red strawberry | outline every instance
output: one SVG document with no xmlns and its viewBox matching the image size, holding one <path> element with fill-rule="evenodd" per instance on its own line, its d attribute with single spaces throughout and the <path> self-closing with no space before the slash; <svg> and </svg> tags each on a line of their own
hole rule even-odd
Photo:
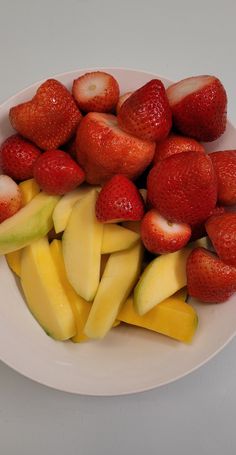
<svg viewBox="0 0 236 455">
<path fill-rule="evenodd" d="M 159 80 L 153 79 L 133 93 L 122 105 L 118 114 L 118 122 L 121 128 L 130 133 L 142 139 L 154 141 L 162 141 L 168 134 L 172 125 L 172 117 L 170 108 L 163 83 Z"/>
<path fill-rule="evenodd" d="M 34 167 L 34 178 L 42 190 L 49 194 L 61 195 L 74 189 L 84 181 L 85 175 L 83 171 L 71 158 L 68 154 L 60 150 L 51 150 L 43 153 L 38 159 Z"/>
<path fill-rule="evenodd" d="M 84 117 L 79 126 L 76 140 L 77 160 L 85 171 L 87 182 L 93 184 L 100 184 L 109 180 L 114 174 L 122 174 L 131 179 L 136 179 L 152 161 L 156 143 L 148 141 L 144 141 L 122 131 L 118 126 L 117 117 L 109 114 L 93 113 L 89 113 Z"/>
<path fill-rule="evenodd" d="M 133 92 L 128 92 L 119 97 L 118 104 L 117 102 L 116 109 L 116 114 L 118 115 L 119 112 L 122 105 L 130 96 Z"/>
<path fill-rule="evenodd" d="M 96 216 L 99 221 L 104 223 L 107 222 L 118 222 L 128 220 L 138 221 L 144 216 L 144 202 L 136 186 L 128 179 L 125 176 L 117 174 L 110 179 L 103 187 L 98 196 L 96 204 Z"/>
<path fill-rule="evenodd" d="M 205 222 L 201 222 L 193 225 L 191 227 L 192 230 L 191 241 L 198 239 L 206 235 L 206 233 Z M 212 211 L 208 219 L 222 214 L 225 213 L 225 208 L 221 206 L 216 206 Z"/>
<path fill-rule="evenodd" d="M 44 150 L 56 148 L 68 141 L 75 131 L 82 116 L 72 96 L 65 86 L 58 81 L 53 79 L 49 79 L 38 88 L 34 97 L 29 101 L 18 105 L 11 108 L 9 115 L 12 126 L 23 136 L 27 138 Z"/>
<path fill-rule="evenodd" d="M 214 216 L 209 219 L 206 224 L 206 229 L 210 239 L 216 251 L 219 256 L 225 263 L 236 267 L 236 213 L 225 213 L 222 215 Z"/>
<path fill-rule="evenodd" d="M 182 248 L 189 241 L 191 234 L 191 229 L 188 224 L 180 223 L 173 223 L 163 218 L 154 208 L 146 213 L 144 217 L 141 222 L 141 237 L 143 242 L 146 249 L 152 253 L 159 254 L 170 253 L 178 250 Z"/>
<path fill-rule="evenodd" d="M 111 75 L 101 71 L 94 71 L 96 72 L 87 73 L 81 76 L 74 80 L 73 84 L 72 93 L 80 109 L 85 112 L 110 112 L 116 105 L 118 101 L 119 97 L 119 87 L 118 83 L 115 78 Z"/>
<path fill-rule="evenodd" d="M 218 138 L 224 133 L 226 126 L 227 104 L 227 97 L 226 92 L 220 80 L 213 76 L 197 76 L 184 79 L 168 87 L 167 92 L 168 99 L 172 110 L 173 118 L 173 122 L 176 128 L 183 134 L 194 138 L 201 141 L 212 141 Z"/>
<path fill-rule="evenodd" d="M 187 276 L 187 286 L 189 295 L 198 299 L 203 302 L 210 303 L 220 303 L 226 301 L 236 290 L 236 268 L 226 264 L 213 253 L 203 248 L 195 248 L 188 257 L 186 270 Z"/>
<path fill-rule="evenodd" d="M 18 186 L 10 176 L 4 175 L 0 175 L 0 223 L 13 215 L 21 208 L 22 204 L 22 198 L 20 190 Z"/>
<path fill-rule="evenodd" d="M 186 152 L 171 156 L 155 165 L 151 170 L 147 178 L 148 202 L 155 208 L 166 218 L 171 221 L 187 223 L 193 225 L 206 220 L 215 206 L 217 197 L 217 189 L 216 178 L 210 158 L 206 155 L 202 153 L 190 152 Z"/>
<path fill-rule="evenodd" d="M 20 136 L 21 135 L 16 134 L 9 137 L 4 141 L 0 148 L 0 166 L 3 172 L 8 175 L 14 179 L 19 181 L 29 179 L 33 177 L 33 166 L 37 159 L 41 154 L 40 150 L 34 145 Z"/>
<path fill-rule="evenodd" d="M 236 150 L 225 150 L 227 151 L 215 152 L 209 154 L 213 164 L 216 173 L 218 185 L 218 200 L 221 204 L 229 206 L 236 204 Z"/>
<path fill-rule="evenodd" d="M 157 144 L 155 154 L 153 160 L 154 164 L 174 154 L 191 151 L 202 152 L 204 153 L 205 151 L 204 147 L 200 143 L 195 140 L 191 138 L 178 135 L 172 133 L 165 139 Z"/>
</svg>

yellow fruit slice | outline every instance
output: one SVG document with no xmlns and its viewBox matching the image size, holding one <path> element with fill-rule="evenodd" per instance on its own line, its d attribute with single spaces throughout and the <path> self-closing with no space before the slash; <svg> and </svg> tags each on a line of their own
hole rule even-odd
<svg viewBox="0 0 236 455">
<path fill-rule="evenodd" d="M 72 310 L 74 315 L 76 330 L 76 334 L 71 338 L 75 342 L 79 342 L 83 341 L 87 339 L 87 337 L 84 333 L 84 327 L 88 317 L 91 308 L 91 304 L 86 301 L 75 292 L 73 288 L 69 282 L 67 277 L 63 258 L 62 247 L 62 242 L 59 240 L 53 240 L 50 245 L 50 249 L 53 261 L 56 268 L 57 272 L 65 293 L 71 305 Z"/>
<path fill-rule="evenodd" d="M 5 255 L 7 262 L 8 265 L 13 272 L 19 277 L 20 277 L 21 269 L 21 251 L 23 250 L 16 250 L 18 251 L 14 251 Z"/>
<path fill-rule="evenodd" d="M 137 280 L 140 273 L 143 253 L 143 248 L 140 241 L 135 246 L 129 249 L 114 253 L 111 254 L 107 263 L 100 283 L 85 327 L 85 333 L 90 338 L 103 338 L 111 328 L 122 306 L 126 300 Z"/>
<path fill-rule="evenodd" d="M 134 308 L 133 301 L 133 297 L 129 297 L 118 316 L 118 319 L 126 323 L 144 328 L 163 334 L 180 341 L 187 342 L 191 341 L 195 333 L 198 323 L 198 319 L 197 314 L 193 307 L 192 307 L 184 301 L 186 292 L 173 295 L 157 305 L 143 316 L 138 315 Z"/>
<path fill-rule="evenodd" d="M 33 178 L 24 181 L 19 184 L 19 187 L 21 191 L 22 197 L 22 205 L 24 206 L 30 202 L 40 191 L 40 187 L 39 186 Z"/>
<path fill-rule="evenodd" d="M 46 332 L 50 336 L 58 340 L 65 340 L 70 338 L 75 335 L 76 331 L 74 316 L 70 303 L 61 283 L 58 273 L 51 255 L 49 244 L 47 238 L 45 237 L 34 242 L 23 249 L 21 261 L 21 283 L 26 299 L 27 304 L 32 314 Z"/>
<path fill-rule="evenodd" d="M 104 227 L 101 253 L 104 254 L 111 253 L 122 250 L 127 249 L 131 247 L 140 239 L 140 235 L 130 230 L 116 224 L 105 224 Z"/>
<path fill-rule="evenodd" d="M 137 233 L 138 234 L 140 235 L 140 221 L 126 221 L 122 223 L 122 224 L 125 228 Z"/>
<path fill-rule="evenodd" d="M 186 269 L 186 265 L 187 259 L 193 248 L 200 246 L 207 247 L 207 237 L 205 237 L 192 243 L 192 244 L 176 252 L 159 256 L 149 263 L 142 274 L 141 277 L 134 290 L 134 305 L 137 312 L 141 315 L 146 313 L 159 303 L 172 295 L 187 284 Z"/>
<path fill-rule="evenodd" d="M 63 253 L 66 271 L 68 279 L 75 291 L 87 301 L 93 300 L 98 288 L 100 276 L 101 251 L 103 231 L 103 224 L 97 221 L 95 213 L 95 207 L 97 196 L 97 190 L 91 190 L 88 194 L 78 201 L 74 205 L 62 239 Z"/>
</svg>

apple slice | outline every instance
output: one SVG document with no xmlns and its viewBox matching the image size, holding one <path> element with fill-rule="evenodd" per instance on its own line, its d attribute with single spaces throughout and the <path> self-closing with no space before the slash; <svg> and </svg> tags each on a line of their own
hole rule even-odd
<svg viewBox="0 0 236 455">
<path fill-rule="evenodd" d="M 140 235 L 130 230 L 116 224 L 105 224 L 104 229 L 102 243 L 102 247 L 101 254 L 106 254 L 130 248 L 140 239 Z"/>
<path fill-rule="evenodd" d="M 111 328 L 122 306 L 128 297 L 134 286 L 138 278 L 140 273 L 143 254 L 143 247 L 140 241 L 135 246 L 129 249 L 111 254 L 108 260 L 91 309 L 85 328 L 86 335 L 90 338 L 103 338 Z"/>
<path fill-rule="evenodd" d="M 76 292 L 87 301 L 93 300 L 99 284 L 100 274 L 101 252 L 103 232 L 103 224 L 97 221 L 95 213 L 95 207 L 97 196 L 97 190 L 90 190 L 88 194 L 78 201 L 74 205 L 62 239 L 63 253 L 67 275 L 70 283 Z"/>
</svg>

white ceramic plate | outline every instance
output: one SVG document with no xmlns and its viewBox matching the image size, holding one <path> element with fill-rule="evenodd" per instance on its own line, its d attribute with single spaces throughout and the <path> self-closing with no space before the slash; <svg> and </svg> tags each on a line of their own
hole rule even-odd
<svg viewBox="0 0 236 455">
<path fill-rule="evenodd" d="M 40 383 L 63 391 L 91 395 L 115 395 L 132 393 L 146 390 L 166 384 L 184 376 L 205 363 L 224 347 L 236 333 L 235 295 L 227 303 L 220 305 L 203 305 L 193 301 L 199 316 L 199 328 L 192 344 L 185 345 L 158 334 L 136 328 L 122 326 L 115 329 L 102 341 L 93 341 L 81 344 L 74 344 L 70 342 L 56 342 L 46 335 L 29 312 L 13 275 L 6 265 L 5 258 L 1 256 L 0 261 L 1 290 L 0 313 L 0 359 L 18 372 Z M 114 75 L 120 83 L 121 93 L 135 89 L 158 75 L 133 70 L 113 68 L 104 68 L 104 70 Z M 0 143 L 13 132 L 8 120 L 9 107 L 31 98 L 40 82 L 33 85 L 12 97 L 0 107 Z M 226 133 L 217 141 L 206 146 L 208 150 L 219 150 L 236 147 L 236 130 L 228 123 Z M 70 88 L 74 78 L 89 70 L 85 69 L 54 76 Z M 170 84 L 170 80 L 160 77 L 166 86 Z"/>
</svg>

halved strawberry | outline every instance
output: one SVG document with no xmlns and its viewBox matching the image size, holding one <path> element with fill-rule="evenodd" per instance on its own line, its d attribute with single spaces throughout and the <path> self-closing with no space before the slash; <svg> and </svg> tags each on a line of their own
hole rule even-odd
<svg viewBox="0 0 236 455">
<path fill-rule="evenodd" d="M 201 141 L 212 141 L 221 136 L 224 132 L 226 127 L 227 111 L 227 97 L 225 89 L 219 79 L 214 76 L 203 75 L 201 76 L 190 77 L 182 80 L 168 87 L 167 92 L 167 96 L 172 110 L 174 126 L 183 134 L 194 138 Z"/>
<path fill-rule="evenodd" d="M 44 150 L 57 148 L 68 141 L 75 131 L 82 117 L 82 116 L 72 96 L 65 86 L 55 79 L 48 79 L 39 87 L 34 97 L 29 101 L 18 105 L 11 108 L 9 113 L 10 121 L 14 129 L 20 133 L 24 137 L 28 139 Z"/>
<path fill-rule="evenodd" d="M 205 303 L 220 303 L 226 301 L 236 290 L 236 268 L 226 264 L 213 253 L 203 248 L 197 248 L 193 250 L 188 258 L 186 267 L 188 292 L 190 296 L 194 297 Z"/>
<path fill-rule="evenodd" d="M 227 150 L 225 151 L 214 152 L 208 155 L 211 159 L 216 173 L 218 185 L 218 199 L 219 203 L 229 206 L 236 204 L 236 150 Z"/>
<path fill-rule="evenodd" d="M 51 150 L 43 153 L 36 162 L 34 168 L 34 178 L 42 190 L 49 194 L 61 195 L 74 189 L 84 181 L 85 177 L 84 171 L 80 167 L 68 154 L 60 150 Z"/>
<path fill-rule="evenodd" d="M 162 141 L 157 143 L 154 157 L 153 162 L 154 164 L 159 161 L 163 160 L 172 155 L 185 152 L 191 151 L 202 152 L 204 153 L 205 151 L 204 147 L 198 142 L 192 138 L 187 137 L 171 133 L 167 138 Z"/>
<path fill-rule="evenodd" d="M 206 230 L 213 245 L 216 251 L 219 256 L 225 263 L 236 267 L 236 213 L 224 213 L 224 214 L 217 216 L 210 217 L 206 224 Z"/>
<path fill-rule="evenodd" d="M 126 93 L 120 96 L 118 102 L 116 106 L 116 114 L 118 115 L 119 112 L 122 105 L 130 96 L 133 92 L 126 92 Z"/>
<path fill-rule="evenodd" d="M 142 139 L 153 141 L 160 141 L 167 137 L 172 125 L 172 117 L 170 108 L 163 83 L 159 79 L 154 79 L 149 82 L 134 92 L 132 94 L 122 105 L 118 114 L 118 122 L 121 128 L 130 133 Z"/>
<path fill-rule="evenodd" d="M 21 137 L 21 136 L 17 134 L 9 137 L 3 142 L 0 148 L 0 166 L 3 172 L 14 179 L 20 181 L 32 178 L 33 176 L 33 166 L 37 159 L 41 154 L 41 152 L 35 145 Z"/>
<path fill-rule="evenodd" d="M 74 80 L 72 89 L 72 93 L 80 109 L 85 112 L 109 112 L 114 109 L 118 101 L 119 97 L 119 87 L 118 83 L 115 78 L 111 75 L 107 73 L 100 71 L 95 71 L 83 75 Z"/>
<path fill-rule="evenodd" d="M 170 156 L 164 160 L 157 163 L 151 170 L 148 176 L 147 183 L 147 198 L 150 204 L 160 212 L 162 216 L 171 221 L 187 223 L 191 225 L 200 223 L 209 217 L 216 204 L 217 196 L 217 187 L 216 178 L 212 163 L 209 157 L 203 153 L 187 152 Z"/>
<path fill-rule="evenodd" d="M 142 219 L 144 212 L 144 202 L 138 190 L 133 182 L 132 182 L 124 176 L 118 174 L 111 178 L 103 187 L 98 196 L 96 203 L 96 216 L 99 221 L 104 223 L 111 222 L 119 222 L 129 220 L 137 221 Z"/>
<path fill-rule="evenodd" d="M 77 161 L 85 171 L 86 175 L 86 182 L 93 184 L 102 184 L 107 181 L 115 174 L 122 174 L 131 179 L 136 179 L 152 161 L 156 143 L 143 140 L 126 133 L 119 128 L 116 116 L 110 114 L 94 113 L 89 113 L 82 120 L 77 131 L 76 144 Z"/>
<path fill-rule="evenodd" d="M 22 204 L 22 199 L 21 192 L 18 186 L 10 176 L 4 175 L 0 175 L 0 223 L 13 215 L 21 208 Z"/>
<path fill-rule="evenodd" d="M 141 237 L 143 242 L 146 249 L 152 253 L 159 254 L 170 253 L 178 250 L 182 248 L 189 241 L 191 234 L 191 229 L 188 224 L 180 223 L 174 223 L 170 222 L 163 217 L 154 209 L 147 212 L 141 222 Z"/>
</svg>

